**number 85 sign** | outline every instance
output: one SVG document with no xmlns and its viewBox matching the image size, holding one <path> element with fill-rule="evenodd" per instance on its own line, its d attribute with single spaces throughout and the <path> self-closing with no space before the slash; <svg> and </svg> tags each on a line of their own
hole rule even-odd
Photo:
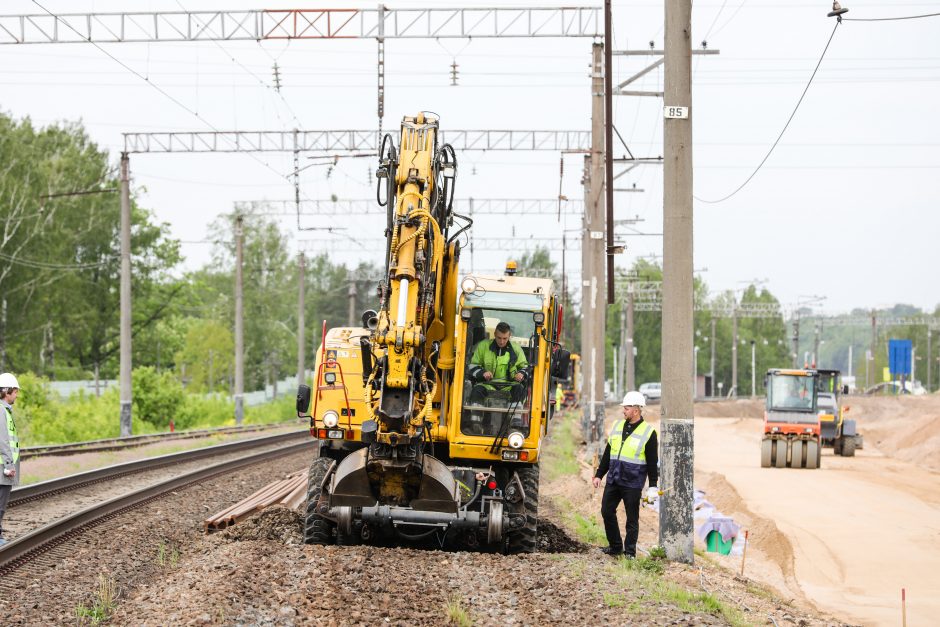
<svg viewBox="0 0 940 627">
<path fill-rule="evenodd" d="M 671 119 L 687 119 L 689 116 L 689 108 L 682 106 L 664 106 L 664 118 Z"/>
</svg>

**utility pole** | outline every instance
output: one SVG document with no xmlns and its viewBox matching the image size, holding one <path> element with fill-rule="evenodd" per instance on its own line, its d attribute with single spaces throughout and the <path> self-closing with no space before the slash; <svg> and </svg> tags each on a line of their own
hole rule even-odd
<svg viewBox="0 0 940 627">
<path fill-rule="evenodd" d="M 612 108 L 613 86 L 612 51 L 613 47 L 612 34 L 612 0 L 605 0 L 604 7 L 604 81 L 603 85 L 604 103 L 604 163 L 605 167 L 604 176 L 606 219 L 606 265 L 606 304 L 613 304 L 614 298 L 614 187 L 613 162 L 614 162 L 612 133 L 613 125 L 613 112 Z M 601 344 L 602 351 L 605 345 Z"/>
<path fill-rule="evenodd" d="M 728 394 L 736 398 L 738 395 L 738 345 L 739 340 L 738 335 L 738 327 L 737 304 L 736 299 L 732 306 L 732 384 Z"/>
<path fill-rule="evenodd" d="M 243 309 L 243 216 L 240 213 L 236 214 L 235 233 L 236 254 L 235 267 L 235 386 L 234 395 L 236 424 L 242 424 L 244 417 L 244 334 Z"/>
<path fill-rule="evenodd" d="M 356 285 L 354 281 L 350 280 L 347 293 L 349 301 L 348 304 L 348 326 L 355 326 L 356 322 Z"/>
<path fill-rule="evenodd" d="M 590 444 L 597 442 L 604 429 L 604 387 L 605 365 L 606 313 L 603 282 L 605 249 L 604 176 L 605 156 L 604 137 L 604 81 L 602 59 L 603 45 L 595 43 L 592 48 L 592 143 L 590 155 L 585 157 L 585 206 L 582 241 L 582 362 L 585 367 L 582 391 L 583 405 L 583 424 L 586 442 Z"/>
<path fill-rule="evenodd" d="M 866 388 L 871 387 L 870 377 L 874 368 L 875 354 L 875 350 L 877 338 L 877 323 L 876 312 L 873 308 L 871 315 L 871 337 L 869 355 L 866 364 L 870 361 L 871 363 L 871 368 L 866 367 Z"/>
<path fill-rule="evenodd" d="M 756 398 L 756 343 L 753 339 L 750 341 L 751 347 L 751 399 Z"/>
<path fill-rule="evenodd" d="M 298 317 L 297 340 L 297 382 L 298 386 L 304 384 L 305 380 L 305 288 L 305 256 L 302 251 L 298 257 Z"/>
<path fill-rule="evenodd" d="M 928 325 L 927 330 L 927 342 L 926 349 L 927 353 L 926 358 L 926 392 L 931 393 L 932 373 L 932 364 L 931 366 L 932 355 L 931 342 L 932 330 Z"/>
<path fill-rule="evenodd" d="M 214 351 L 210 348 L 208 358 L 208 390 L 211 395 L 214 390 Z"/>
<path fill-rule="evenodd" d="M 812 366 L 817 369 L 820 365 L 819 349 L 821 338 L 821 327 L 819 322 L 817 321 L 814 326 L 814 345 L 813 362 Z"/>
<path fill-rule="evenodd" d="M 661 411 L 661 485 L 659 541 L 669 559 L 689 564 L 693 563 L 693 470 L 694 464 L 692 371 L 693 347 L 693 249 L 691 79 L 691 0 L 665 0 L 664 161 L 664 230 L 662 349 L 663 392 Z"/>
<path fill-rule="evenodd" d="M 710 380 L 711 378 L 710 388 L 711 396 L 716 396 L 715 361 L 716 363 L 716 317 L 711 317 L 710 356 Z"/>
<path fill-rule="evenodd" d="M 793 357 L 792 366 L 794 369 L 798 368 L 799 344 L 799 332 L 800 320 L 799 311 L 797 311 L 794 317 L 793 324 L 793 334 L 792 338 L 793 344 L 793 352 L 792 350 Z"/>
<path fill-rule="evenodd" d="M 120 192 L 121 196 L 120 243 L 121 270 L 120 285 L 120 435 L 124 437 L 132 435 L 132 357 L 131 344 L 132 340 L 131 325 L 132 321 L 131 312 L 131 213 L 129 183 L 129 157 L 127 152 L 122 152 L 120 166 Z"/>
<path fill-rule="evenodd" d="M 635 286 L 631 283 L 628 285 L 626 315 L 626 354 L 625 358 L 626 366 L 625 382 L 626 390 L 636 390 L 635 372 L 634 313 Z"/>
</svg>

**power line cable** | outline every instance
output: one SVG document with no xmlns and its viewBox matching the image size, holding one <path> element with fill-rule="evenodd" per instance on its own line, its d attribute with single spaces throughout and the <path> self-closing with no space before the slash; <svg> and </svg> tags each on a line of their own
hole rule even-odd
<svg viewBox="0 0 940 627">
<path fill-rule="evenodd" d="M 109 256 L 105 258 L 110 261 L 105 261 L 93 263 L 75 264 L 60 264 L 20 258 L 2 253 L 0 253 L 0 260 L 34 269 L 59 270 L 79 270 L 97 268 L 107 265 L 112 261 L 118 256 Z"/>
<path fill-rule="evenodd" d="M 837 21 L 822 53 L 801 95 L 785 125 L 765 156 L 748 178 L 736 189 L 729 194 L 719 199 L 713 200 L 708 200 L 700 198 L 693 194 L 693 198 L 701 202 L 709 204 L 716 204 L 727 200 L 735 195 L 751 181 L 771 155 L 786 131 L 796 114 L 818 70 L 833 39 L 840 22 Z"/>
<path fill-rule="evenodd" d="M 893 21 L 919 19 L 940 16 L 940 13 L 929 13 L 931 14 L 926 14 L 910 16 L 891 17 L 883 18 L 841 18 L 845 21 L 873 22 L 880 21 Z"/>
</svg>

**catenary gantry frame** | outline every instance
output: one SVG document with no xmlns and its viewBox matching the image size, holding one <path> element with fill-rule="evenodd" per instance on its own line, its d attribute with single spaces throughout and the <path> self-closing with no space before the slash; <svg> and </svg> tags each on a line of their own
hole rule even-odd
<svg viewBox="0 0 940 627">
<path fill-rule="evenodd" d="M 162 42 L 345 39 L 375 39 L 378 45 L 378 131 L 371 141 L 380 142 L 384 112 L 384 44 L 386 39 L 515 38 L 602 37 L 604 33 L 600 7 L 526 7 L 389 9 L 381 4 L 375 9 L 284 9 L 280 10 L 81 13 L 56 14 L 43 8 L 46 13 L 0 16 L 0 45 Z M 121 159 L 121 346 L 121 434 L 131 434 L 130 327 L 130 251 L 129 152 L 177 152 L 173 150 L 150 150 L 150 138 L 139 138 L 146 144 L 124 152 Z M 242 150 L 240 143 L 247 135 L 228 138 L 226 133 L 187 133 L 190 149 L 182 152 L 255 152 L 257 147 Z M 486 132 L 476 149 L 551 149 L 534 133 L 525 138 L 526 148 L 514 143 L 513 134 L 494 136 Z M 295 191 L 300 200 L 296 180 L 299 131 L 287 132 L 295 159 Z M 236 150 L 210 150 L 208 145 L 221 139 L 230 146 L 234 142 Z M 172 147 L 182 134 L 168 134 L 165 147 Z M 236 389 L 236 420 L 240 422 L 240 390 Z M 490 141 L 495 137 L 498 145 L 508 141 L 508 147 L 498 148 Z M 258 141 L 272 139 L 269 134 L 262 133 Z M 576 143 L 590 145 L 580 137 Z M 284 141 L 283 133 L 276 140 Z"/>
<path fill-rule="evenodd" d="M 0 15 L 0 44 L 109 43 L 346 39 L 507 38 L 602 37 L 601 8 L 588 6 L 553 7 L 427 8 L 388 8 L 381 4 L 377 8 L 248 10 L 87 13 Z"/>
</svg>

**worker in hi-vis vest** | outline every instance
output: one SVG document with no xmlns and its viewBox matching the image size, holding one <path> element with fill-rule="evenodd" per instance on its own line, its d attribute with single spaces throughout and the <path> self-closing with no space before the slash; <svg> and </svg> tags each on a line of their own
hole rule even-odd
<svg viewBox="0 0 940 627">
<path fill-rule="evenodd" d="M 3 516 L 13 487 L 19 484 L 19 441 L 12 410 L 13 405 L 19 393 L 19 385 L 14 375 L 10 373 L 1 373 L 0 378 L 0 465 L 2 469 L 0 476 L 0 547 L 7 542 L 3 537 L 2 526 Z"/>
<path fill-rule="evenodd" d="M 601 510 L 609 546 L 602 551 L 614 557 L 623 555 L 631 559 L 635 557 L 639 526 L 639 509 L 645 483 L 649 480 L 646 499 L 652 503 L 658 496 L 658 443 L 656 430 L 642 419 L 642 410 L 646 404 L 645 397 L 639 391 L 629 391 L 621 403 L 623 410 L 623 419 L 616 421 L 611 429 L 603 456 L 592 482 L 595 488 L 599 486 L 602 478 L 607 475 L 602 501 Z M 626 538 L 622 541 L 617 520 L 617 508 L 622 500 L 626 511 Z"/>
</svg>

